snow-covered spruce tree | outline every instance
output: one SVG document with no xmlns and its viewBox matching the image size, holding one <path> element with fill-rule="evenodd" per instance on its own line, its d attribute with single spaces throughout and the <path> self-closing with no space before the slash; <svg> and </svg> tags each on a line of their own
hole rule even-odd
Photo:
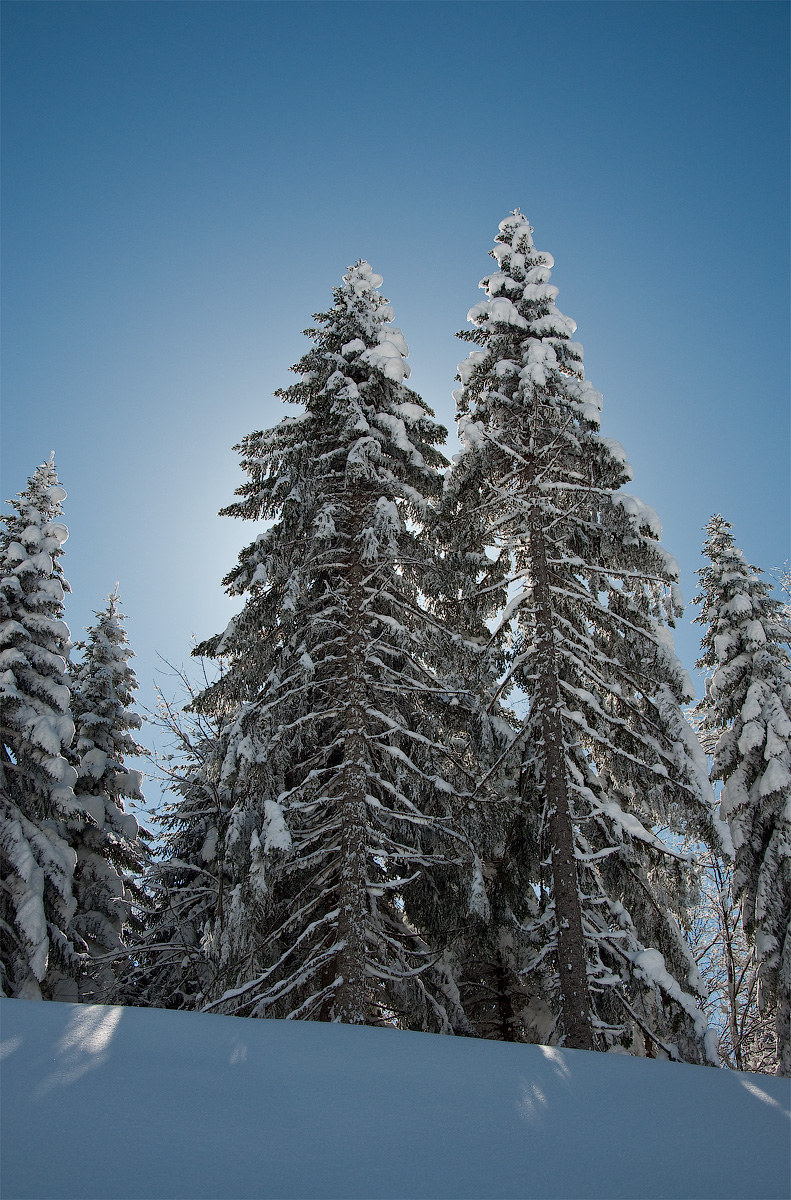
<svg viewBox="0 0 791 1200">
<path fill-rule="evenodd" d="M 420 534 L 429 498 L 439 492 L 444 459 L 435 446 L 446 436 L 423 401 L 405 386 L 407 348 L 369 264 L 358 261 L 334 292 L 334 304 L 307 333 L 314 345 L 294 368 L 300 380 L 277 394 L 304 407 L 303 413 L 241 443 L 242 464 L 249 477 L 225 514 L 272 523 L 242 554 L 224 583 L 232 595 L 247 596 L 244 608 L 223 633 L 195 650 L 223 663 L 223 676 L 195 701 L 197 711 L 223 716 L 228 741 L 219 778 L 236 796 L 221 850 L 236 882 L 227 900 L 216 958 L 223 962 L 226 993 L 209 1006 L 228 1012 L 361 1023 L 396 1021 L 411 1027 L 448 1030 L 456 1001 L 452 979 L 443 976 L 439 951 L 410 920 L 410 887 L 426 869 L 441 873 L 444 859 L 458 855 L 449 824 L 470 783 L 451 742 L 465 708 L 451 685 L 433 669 L 445 635 L 421 599 L 421 582 L 429 577 L 433 542 Z"/>
<path fill-rule="evenodd" d="M 168 737 L 167 750 L 155 759 L 160 778 L 170 796 L 156 816 L 159 827 L 158 852 L 149 863 L 144 882 L 145 901 L 141 906 L 142 930 L 132 943 L 132 953 L 123 973 L 118 999 L 122 1002 L 177 1009 L 199 1009 L 207 995 L 215 994 L 222 965 L 217 952 L 222 950 L 226 900 L 236 883 L 224 855 L 228 822 L 235 802 L 232 788 L 219 778 L 227 738 L 223 736 L 223 720 L 188 711 L 161 693 L 156 710 L 148 719 Z M 198 694 L 186 673 L 177 671 L 186 701 L 192 702 Z"/>
<path fill-rule="evenodd" d="M 704 552 L 711 564 L 701 570 L 701 611 L 696 620 L 705 627 L 699 666 L 709 671 L 705 698 L 697 707 L 703 738 L 713 754 L 712 779 L 722 781 L 721 814 L 729 822 L 735 850 L 734 895 L 741 903 L 744 931 L 755 944 L 762 987 L 776 1005 L 778 1072 L 791 1075 L 791 665 L 781 603 L 770 597 L 770 587 L 757 568 L 750 566 L 734 542 L 731 524 L 717 514 L 707 525 Z"/>
<path fill-rule="evenodd" d="M 483 538 L 510 558 L 512 595 L 499 628 L 511 632 L 512 665 L 508 681 L 529 697 L 529 714 L 516 745 L 522 749 L 521 854 L 528 854 L 539 911 L 526 925 L 534 944 L 527 989 L 556 1014 L 555 1033 L 568 1046 L 591 1048 L 632 1040 L 634 1049 L 692 1059 L 702 1057 L 707 1025 L 692 994 L 703 990 L 678 923 L 696 889 L 686 855 L 657 836 L 659 827 L 715 843 L 718 836 L 702 752 L 679 707 L 692 696 L 689 682 L 676 660 L 668 627 L 681 609 L 675 562 L 658 543 L 660 528 L 655 512 L 619 489 L 632 477 L 621 446 L 598 433 L 602 398 L 583 377 L 581 346 L 570 340 L 576 326 L 555 307 L 556 289 L 548 284 L 553 258 L 534 249 L 531 228 L 518 210 L 502 222 L 494 254 L 500 269 L 482 282 L 487 298 L 469 312 L 475 328 L 460 335 L 480 346 L 459 366 L 459 431 L 465 450 L 453 468 L 461 487 L 478 498 L 469 506 L 488 526 Z"/>
<path fill-rule="evenodd" d="M 459 708 L 450 712 L 443 740 L 466 773 L 465 783 L 475 782 L 474 798 L 456 807 L 453 827 L 468 849 L 472 869 L 470 878 L 467 861 L 456 862 L 457 870 L 424 870 L 409 893 L 409 914 L 432 945 L 446 947 L 437 971 L 456 1030 L 469 1035 L 512 1039 L 521 1020 L 524 995 L 515 967 L 516 956 L 511 927 L 505 935 L 500 921 L 501 905 L 495 882 L 498 864 L 510 837 L 512 804 L 518 769 L 507 753 L 519 722 L 497 699 L 488 704 L 504 665 L 503 651 L 492 643 L 488 623 L 501 606 L 505 596 L 502 566 L 481 544 L 472 547 L 466 527 L 466 497 L 455 488 L 453 477 L 446 477 L 441 500 L 430 507 L 426 530 L 435 538 L 435 553 L 422 580 L 433 613 L 450 636 L 439 639 L 441 672 L 458 697 Z"/>
<path fill-rule="evenodd" d="M 78 773 L 74 791 L 82 813 L 71 818 L 69 839 L 77 854 L 74 887 L 77 907 L 72 924 L 95 959 L 123 948 L 134 921 L 131 904 L 143 901 L 138 880 L 145 860 L 145 839 L 140 838 L 136 816 L 125 811 L 125 800 L 142 801 L 141 772 L 125 767 L 125 758 L 144 753 L 131 732 L 141 727 L 141 717 L 131 710 L 137 681 L 129 660 L 132 656 L 119 607 L 117 586 L 104 610 L 96 614 L 97 622 L 86 630 L 87 638 L 74 647 L 83 654 L 71 674 L 72 710 L 77 735 L 70 757 Z M 101 1000 L 114 985 L 114 973 L 109 960 L 91 965 L 80 989 L 82 999 Z"/>
<path fill-rule="evenodd" d="M 66 662 L 70 646 L 69 631 L 63 620 L 65 581 L 59 561 L 68 532 L 60 519 L 65 490 L 60 486 L 52 457 L 35 471 L 24 491 L 10 503 L 14 512 L 2 517 L 4 527 L 0 535 L 0 695 L 2 699 L 0 763 L 0 936 L 3 993 L 26 998 L 74 998 L 85 947 L 69 927 L 76 907 L 72 886 L 76 855 L 67 842 L 65 823 L 74 810 L 75 771 L 65 757 L 73 736 Z"/>
<path fill-rule="evenodd" d="M 517 754 L 509 753 L 520 724 L 515 714 L 500 706 L 498 685 L 509 667 L 503 645 L 491 632 L 507 601 L 508 555 L 493 545 L 474 476 L 456 469 L 446 475 L 440 501 L 432 506 L 431 531 L 436 539 L 438 568 L 430 590 L 433 608 L 444 625 L 459 634 L 450 647 L 458 656 L 457 675 L 466 680 L 475 698 L 463 745 L 477 783 L 475 797 L 457 812 L 457 828 L 474 848 L 472 895 L 453 875 L 442 875 L 443 894 L 437 909 L 442 912 L 443 934 L 450 944 L 445 956 L 472 1034 L 500 1040 L 543 1040 L 544 1028 L 535 1028 L 540 1011 L 525 985 L 521 972 L 531 953 L 523 925 L 536 911 L 528 858 L 520 850 L 525 827 L 517 807 L 520 768 Z M 437 877 L 427 873 L 415 889 L 437 889 Z"/>
<path fill-rule="evenodd" d="M 460 911 L 451 926 L 452 940 L 448 956 L 465 1015 L 475 1036 L 511 1041 L 547 1042 L 554 1026 L 554 1016 L 525 973 L 533 954 L 527 931 L 538 912 L 531 871 L 534 862 L 524 846 L 525 822 L 520 817 L 516 779 L 509 779 L 507 774 L 486 800 L 476 800 L 471 811 L 462 815 L 459 823 L 475 849 L 479 874 L 476 901 L 470 914 Z M 509 764 L 517 761 L 515 753 L 508 758 Z"/>
</svg>

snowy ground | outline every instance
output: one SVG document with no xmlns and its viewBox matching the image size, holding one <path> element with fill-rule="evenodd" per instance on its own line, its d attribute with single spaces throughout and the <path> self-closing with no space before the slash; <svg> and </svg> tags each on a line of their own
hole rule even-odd
<svg viewBox="0 0 791 1200">
<path fill-rule="evenodd" d="M 3 1061 L 2 1196 L 7 1200 L 58 1198 L 233 1200 L 244 1198 L 476 1198 L 711 1197 L 786 1198 L 791 1190 L 789 1143 L 790 1081 L 634 1058 L 341 1025 L 253 1020 L 152 1010 L 4 1000 L 0 1004 Z"/>
</svg>

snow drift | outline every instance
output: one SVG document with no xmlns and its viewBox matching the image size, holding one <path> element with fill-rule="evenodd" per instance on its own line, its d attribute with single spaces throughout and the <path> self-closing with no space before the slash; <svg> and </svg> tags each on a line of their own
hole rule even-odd
<svg viewBox="0 0 791 1200">
<path fill-rule="evenodd" d="M 791 1189 L 788 1080 L 611 1055 L 363 1027 L 250 1019 L 143 1009 L 5 1000 L 1 1002 L 3 1067 L 3 1196 L 8 1200 L 240 1198 L 484 1198 L 786 1197 Z"/>
</svg>

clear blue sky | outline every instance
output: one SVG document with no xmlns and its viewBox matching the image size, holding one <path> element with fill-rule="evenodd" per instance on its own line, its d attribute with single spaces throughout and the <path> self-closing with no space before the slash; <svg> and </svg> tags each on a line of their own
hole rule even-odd
<svg viewBox="0 0 791 1200">
<path fill-rule="evenodd" d="M 145 702 L 150 704 L 158 654 L 187 663 L 191 640 L 221 629 L 234 609 L 219 582 L 255 529 L 215 516 L 242 478 L 231 446 L 248 431 L 275 423 L 283 407 L 271 397 L 307 344 L 300 334 L 350 263 L 362 256 L 379 272 L 411 349 L 412 383 L 451 426 L 454 365 L 469 349 L 453 337 L 476 300 L 498 222 L 516 205 L 530 217 L 537 245 L 555 255 L 560 308 L 577 321 L 589 378 L 605 397 L 603 433 L 621 440 L 636 471 L 632 490 L 658 510 L 688 598 L 694 594 L 702 526 L 714 511 L 726 515 L 749 558 L 768 569 L 789 557 L 788 196 L 789 7 L 784 3 L 319 2 L 4 3 L 2 7 L 4 71 L 4 286 L 3 496 L 19 491 L 36 465 L 55 449 L 71 533 L 64 565 L 73 590 L 66 613 L 75 639 L 118 579 Z M 688 668 L 696 655 L 697 628 L 686 627 L 676 641 Z"/>
</svg>

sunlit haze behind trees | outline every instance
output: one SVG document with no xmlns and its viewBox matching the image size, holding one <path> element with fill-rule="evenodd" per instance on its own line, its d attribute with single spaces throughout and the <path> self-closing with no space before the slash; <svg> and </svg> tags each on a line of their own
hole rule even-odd
<svg viewBox="0 0 791 1200">
<path fill-rule="evenodd" d="M 466 349 L 454 338 L 492 265 L 485 254 L 504 212 L 520 205 L 554 259 L 560 306 L 576 319 L 588 377 L 604 395 L 603 433 L 622 442 L 635 473 L 630 489 L 658 510 L 667 547 L 680 562 L 685 599 L 694 595 L 703 526 L 714 512 L 724 513 L 748 559 L 769 570 L 788 558 L 788 8 L 783 4 L 230 4 L 4 5 L 4 498 L 22 489 L 34 468 L 54 451 L 71 535 L 62 564 L 73 589 L 66 613 L 75 641 L 118 581 L 143 704 L 152 707 L 159 655 L 178 665 L 188 661 L 191 643 L 221 629 L 235 608 L 219 586 L 251 532 L 216 514 L 242 480 L 233 443 L 278 421 L 283 406 L 272 396 L 307 346 L 301 334 L 352 261 L 370 260 L 409 344 L 413 386 L 453 432 L 453 374 Z M 675 642 L 688 670 L 698 655 L 698 635 L 687 615 Z M 177 690 L 176 680 L 159 677 L 166 694 Z"/>
</svg>

